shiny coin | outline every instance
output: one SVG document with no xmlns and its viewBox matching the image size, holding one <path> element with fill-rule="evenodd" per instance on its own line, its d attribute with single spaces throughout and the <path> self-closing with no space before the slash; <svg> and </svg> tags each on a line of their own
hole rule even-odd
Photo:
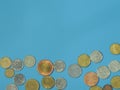
<svg viewBox="0 0 120 90">
<path fill-rule="evenodd" d="M 26 82 L 25 87 L 25 89 L 28 90 L 39 90 L 39 86 L 40 88 L 38 81 L 34 79 L 30 79 Z"/>
<path fill-rule="evenodd" d="M 103 57 L 102 53 L 100 51 L 96 50 L 95 50 L 91 53 L 90 57 L 91 61 L 92 61 L 96 63 L 98 63 L 102 61 Z"/>
<path fill-rule="evenodd" d="M 56 72 L 62 72 L 65 68 L 65 63 L 61 60 L 57 60 L 54 65 L 54 68 Z"/>
<path fill-rule="evenodd" d="M 12 64 L 12 68 L 17 71 L 22 70 L 23 66 L 23 62 L 19 59 L 17 59 L 13 61 Z"/>
<path fill-rule="evenodd" d="M 36 61 L 35 57 L 31 56 L 26 56 L 24 59 L 24 65 L 27 67 L 33 67 L 34 66 Z"/>
<path fill-rule="evenodd" d="M 14 75 L 14 70 L 10 68 L 8 69 L 6 69 L 5 72 L 5 76 L 9 78 L 13 77 Z"/>
<path fill-rule="evenodd" d="M 25 78 L 23 74 L 16 74 L 14 77 L 14 83 L 17 85 L 21 85 L 25 82 Z"/>
<path fill-rule="evenodd" d="M 91 86 L 95 86 L 98 82 L 99 79 L 98 78 L 97 74 L 94 72 L 88 72 L 84 77 L 84 81 L 86 85 Z"/>
<path fill-rule="evenodd" d="M 55 81 L 53 77 L 49 76 L 44 76 L 46 77 L 42 78 L 42 86 L 47 89 L 49 89 L 53 87 L 54 87 L 55 83 Z"/>
<path fill-rule="evenodd" d="M 104 79 L 108 78 L 110 75 L 110 69 L 109 71 L 108 67 L 104 66 L 100 66 L 97 70 L 97 74 L 99 78 Z"/>
<path fill-rule="evenodd" d="M 111 72 L 116 72 L 120 70 L 120 62 L 116 60 L 112 60 L 108 66 Z"/>
<path fill-rule="evenodd" d="M 79 65 L 75 64 L 71 64 L 73 65 L 70 65 L 68 69 L 68 73 L 71 77 L 76 78 L 80 76 L 82 72 L 82 71 Z"/>
<path fill-rule="evenodd" d="M 107 84 L 106 86 L 105 84 L 102 90 L 113 90 L 112 86 Z"/>
<path fill-rule="evenodd" d="M 60 78 L 56 79 L 56 80 L 55 84 L 57 88 L 57 89 L 61 90 L 65 88 L 67 84 L 67 81 L 63 78 Z"/>
<path fill-rule="evenodd" d="M 120 54 L 120 45 L 116 43 L 115 43 L 110 46 L 110 50 L 112 54 Z"/>
<path fill-rule="evenodd" d="M 50 75 L 52 73 L 53 69 L 53 65 L 51 61 L 49 60 L 42 60 L 38 63 L 38 67 L 37 68 L 39 73 L 42 75 L 47 76 L 45 75 Z"/>
<path fill-rule="evenodd" d="M 114 76 L 113 78 L 112 76 L 111 83 L 112 87 L 115 88 L 120 88 L 120 76 Z"/>
<path fill-rule="evenodd" d="M 98 86 L 94 86 L 90 87 L 90 90 L 102 90 L 102 88 Z"/>
<path fill-rule="evenodd" d="M 17 86 L 14 84 L 9 84 L 6 89 L 7 90 L 18 90 Z"/>
</svg>

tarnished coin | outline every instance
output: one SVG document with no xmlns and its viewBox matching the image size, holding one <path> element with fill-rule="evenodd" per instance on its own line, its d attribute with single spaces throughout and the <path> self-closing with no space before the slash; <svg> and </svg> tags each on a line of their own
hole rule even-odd
<svg viewBox="0 0 120 90">
<path fill-rule="evenodd" d="M 11 68 L 7 69 L 5 71 L 5 76 L 9 78 L 10 78 L 14 76 L 14 70 Z"/>
<path fill-rule="evenodd" d="M 112 60 L 108 66 L 111 72 L 116 72 L 120 70 L 120 62 L 116 60 Z"/>
<path fill-rule="evenodd" d="M 107 66 L 100 66 L 97 70 L 97 74 L 99 78 L 104 79 L 108 78 L 110 75 L 110 71 Z"/>
<path fill-rule="evenodd" d="M 39 90 L 39 88 L 40 86 L 38 81 L 34 79 L 28 79 L 30 80 L 26 81 L 25 88 L 27 90 Z"/>
<path fill-rule="evenodd" d="M 42 78 L 42 86 L 47 89 L 49 89 L 53 87 L 54 87 L 55 83 L 55 81 L 53 77 L 49 76 L 44 76 L 46 77 Z"/>
<path fill-rule="evenodd" d="M 90 87 L 90 90 L 101 90 L 103 89 L 99 86 L 94 86 Z"/>
<path fill-rule="evenodd" d="M 102 90 L 113 90 L 112 86 L 108 84 L 106 85 L 104 85 Z"/>
<path fill-rule="evenodd" d="M 71 77 L 76 78 L 80 76 L 82 72 L 82 70 L 79 65 L 75 64 L 71 64 L 73 65 L 70 65 L 68 69 L 68 73 Z"/>
<path fill-rule="evenodd" d="M 91 62 L 92 60 L 94 63 L 98 63 L 102 61 L 103 57 L 102 53 L 100 51 L 96 50 L 94 50 L 90 55 Z"/>
<path fill-rule="evenodd" d="M 115 88 L 120 88 L 120 76 L 114 76 L 113 78 L 112 76 L 111 83 L 112 87 Z"/>
<path fill-rule="evenodd" d="M 60 60 L 57 60 L 54 64 L 54 68 L 56 72 L 61 72 L 65 69 L 65 65 L 64 61 Z"/>
<path fill-rule="evenodd" d="M 91 86 L 95 86 L 98 82 L 99 79 L 98 78 L 97 74 L 94 72 L 88 72 L 84 77 L 84 81 L 86 85 Z"/>
<path fill-rule="evenodd" d="M 19 59 L 17 59 L 13 61 L 12 64 L 12 68 L 17 71 L 24 69 L 23 68 L 23 62 Z"/>
<path fill-rule="evenodd" d="M 37 68 L 39 73 L 42 75 L 47 76 L 45 75 L 50 75 L 52 73 L 53 69 L 53 65 L 51 61 L 49 60 L 42 60 L 38 63 L 38 67 Z"/>
<path fill-rule="evenodd" d="M 16 74 L 14 77 L 14 83 L 17 85 L 21 85 L 25 82 L 25 78 L 23 74 Z"/>
<path fill-rule="evenodd" d="M 14 84 L 9 84 L 6 89 L 7 90 L 18 90 L 17 86 Z"/>
<path fill-rule="evenodd" d="M 56 80 L 55 84 L 58 90 L 61 90 L 65 88 L 67 84 L 67 81 L 63 78 L 60 78 L 56 79 Z"/>
<path fill-rule="evenodd" d="M 12 63 L 10 58 L 8 57 L 3 57 L 2 59 L 1 57 L 0 64 L 2 68 L 9 68 L 11 66 L 11 62 Z"/>
<path fill-rule="evenodd" d="M 36 60 L 34 56 L 26 56 L 24 59 L 24 65 L 27 67 L 33 67 L 35 64 Z"/>
<path fill-rule="evenodd" d="M 110 46 L 110 50 L 112 54 L 120 54 L 120 44 L 116 43 L 115 43 Z"/>
</svg>

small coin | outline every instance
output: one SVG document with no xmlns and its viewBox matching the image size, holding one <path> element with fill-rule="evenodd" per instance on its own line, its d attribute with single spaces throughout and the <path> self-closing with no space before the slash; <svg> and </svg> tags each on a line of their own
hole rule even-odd
<svg viewBox="0 0 120 90">
<path fill-rule="evenodd" d="M 54 68 L 56 72 L 61 72 L 65 69 L 65 65 L 64 61 L 60 60 L 57 60 L 54 64 Z"/>
<path fill-rule="evenodd" d="M 116 60 L 112 60 L 108 66 L 111 72 L 118 72 L 120 69 L 120 62 Z"/>
<path fill-rule="evenodd" d="M 49 75 L 52 73 L 53 69 L 53 65 L 51 61 L 49 60 L 42 60 L 38 63 L 38 67 L 37 68 L 39 73 L 44 76 Z"/>
<path fill-rule="evenodd" d="M 42 86 L 47 89 L 49 89 L 53 87 L 54 87 L 55 83 L 55 81 L 53 77 L 49 76 L 46 76 L 42 78 Z"/>
<path fill-rule="evenodd" d="M 90 90 L 101 90 L 103 89 L 99 86 L 94 86 L 90 87 Z"/>
<path fill-rule="evenodd" d="M 56 80 L 55 84 L 57 88 L 57 89 L 61 90 L 65 88 L 67 84 L 67 81 L 63 78 L 60 78 L 56 79 Z"/>
<path fill-rule="evenodd" d="M 120 54 L 120 45 L 117 43 L 115 43 L 110 46 L 110 50 L 112 54 Z"/>
<path fill-rule="evenodd" d="M 90 58 L 87 54 L 83 54 L 79 56 L 78 59 L 78 64 L 82 67 L 86 67 L 90 65 Z"/>
<path fill-rule="evenodd" d="M 98 78 L 97 74 L 94 72 L 88 72 L 84 77 L 84 81 L 86 85 L 91 86 L 95 86 L 98 82 L 99 79 Z"/>
<path fill-rule="evenodd" d="M 104 79 L 108 78 L 110 75 L 110 71 L 107 66 L 100 66 L 97 70 L 97 74 L 99 78 Z"/>
<path fill-rule="evenodd" d="M 25 78 L 23 74 L 16 74 L 14 77 L 14 83 L 17 85 L 21 85 L 25 82 Z"/>
<path fill-rule="evenodd" d="M 107 84 L 105 85 L 104 85 L 102 90 L 113 90 L 112 86 Z"/>
<path fill-rule="evenodd" d="M 71 77 L 76 78 L 80 76 L 82 72 L 82 70 L 79 65 L 75 64 L 71 64 L 73 65 L 70 65 L 68 69 L 68 73 Z"/>
<path fill-rule="evenodd" d="M 94 50 L 90 55 L 91 62 L 92 60 L 94 63 L 98 63 L 102 61 L 103 57 L 102 53 L 100 51 L 96 50 Z"/>
<path fill-rule="evenodd" d="M 36 60 L 34 56 L 26 56 L 24 59 L 24 65 L 27 67 L 33 67 L 35 64 Z"/>
<path fill-rule="evenodd" d="M 2 68 L 9 68 L 11 66 L 11 62 L 12 63 L 10 58 L 8 57 L 5 57 L 1 58 L 1 59 L 0 63 Z"/>
<path fill-rule="evenodd" d="M 14 84 L 9 84 L 6 89 L 7 90 L 18 90 L 17 86 Z"/>
<path fill-rule="evenodd" d="M 120 76 L 114 76 L 113 78 L 112 76 L 111 83 L 112 87 L 115 88 L 120 88 Z"/>
<path fill-rule="evenodd" d="M 27 90 L 38 90 L 40 86 L 38 81 L 34 79 L 28 79 L 30 80 L 26 81 L 25 88 Z"/>
<path fill-rule="evenodd" d="M 23 68 L 23 62 L 19 59 L 17 59 L 13 61 L 12 64 L 12 68 L 17 71 L 24 69 Z"/>
<path fill-rule="evenodd" d="M 7 69 L 6 68 L 5 73 L 6 77 L 10 78 L 14 76 L 14 70 L 11 68 Z"/>
</svg>

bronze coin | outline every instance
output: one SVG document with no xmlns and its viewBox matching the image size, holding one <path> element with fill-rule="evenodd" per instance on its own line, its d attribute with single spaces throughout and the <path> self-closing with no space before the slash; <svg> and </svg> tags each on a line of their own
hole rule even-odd
<svg viewBox="0 0 120 90">
<path fill-rule="evenodd" d="M 108 85 L 104 85 L 103 90 L 113 90 L 112 86 L 107 84 Z"/>
<path fill-rule="evenodd" d="M 45 60 L 41 60 L 38 64 L 38 68 L 37 66 L 38 71 L 41 75 L 46 76 L 51 74 L 53 70 L 53 65 L 51 61 L 46 59 Z"/>
</svg>

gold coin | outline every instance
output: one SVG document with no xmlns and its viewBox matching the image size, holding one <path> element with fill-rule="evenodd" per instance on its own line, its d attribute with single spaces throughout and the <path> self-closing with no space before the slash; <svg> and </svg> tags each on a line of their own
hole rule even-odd
<svg viewBox="0 0 120 90">
<path fill-rule="evenodd" d="M 86 67 L 90 65 L 90 58 L 87 54 L 83 54 L 79 56 L 78 59 L 78 64 L 82 67 Z"/>
<path fill-rule="evenodd" d="M 120 44 L 115 43 L 110 46 L 110 50 L 112 54 L 120 54 Z"/>
<path fill-rule="evenodd" d="M 26 90 L 38 90 L 40 86 L 38 81 L 34 79 L 30 79 L 26 82 L 25 86 Z"/>
<path fill-rule="evenodd" d="M 9 68 L 10 67 L 12 63 L 10 58 L 8 57 L 5 57 L 1 58 L 1 59 L 0 63 L 2 68 Z"/>
<path fill-rule="evenodd" d="M 14 70 L 10 68 L 11 69 L 6 69 L 5 73 L 6 77 L 10 78 L 14 76 Z"/>
<path fill-rule="evenodd" d="M 111 83 L 112 87 L 115 88 L 120 88 L 120 76 L 114 76 L 113 78 L 112 76 Z"/>
<path fill-rule="evenodd" d="M 55 81 L 53 77 L 49 76 L 45 76 L 42 80 L 42 86 L 47 89 L 48 89 L 52 88 L 55 84 Z"/>
<path fill-rule="evenodd" d="M 98 86 L 94 86 L 90 87 L 90 90 L 102 90 L 102 88 Z"/>
</svg>

